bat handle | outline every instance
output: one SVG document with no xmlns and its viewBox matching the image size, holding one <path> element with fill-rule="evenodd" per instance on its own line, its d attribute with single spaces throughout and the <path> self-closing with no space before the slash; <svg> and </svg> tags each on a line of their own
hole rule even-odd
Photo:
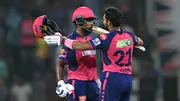
<svg viewBox="0 0 180 101">
<path fill-rule="evenodd" d="M 143 51 L 146 51 L 146 48 L 142 46 L 135 46 L 135 48 L 137 48 Z"/>
</svg>

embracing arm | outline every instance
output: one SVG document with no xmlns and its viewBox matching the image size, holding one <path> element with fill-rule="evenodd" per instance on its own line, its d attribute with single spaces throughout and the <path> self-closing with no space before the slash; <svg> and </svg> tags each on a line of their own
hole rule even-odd
<svg viewBox="0 0 180 101">
<path fill-rule="evenodd" d="M 92 30 L 93 32 L 93 33 L 101 35 L 102 34 L 108 34 L 110 32 L 106 30 L 99 27 L 95 27 L 95 25 Z M 137 45 L 138 46 L 142 46 L 143 45 L 143 41 L 140 37 L 134 36 L 136 37 Z"/>
<path fill-rule="evenodd" d="M 72 48 L 75 50 L 85 50 L 92 49 L 92 47 L 90 43 L 88 42 L 86 42 L 74 41 L 72 45 Z"/>
<path fill-rule="evenodd" d="M 83 42 L 81 42 L 77 40 L 65 39 L 64 44 L 66 46 L 71 49 L 78 50 L 86 50 L 93 49 L 89 41 Z"/>
</svg>

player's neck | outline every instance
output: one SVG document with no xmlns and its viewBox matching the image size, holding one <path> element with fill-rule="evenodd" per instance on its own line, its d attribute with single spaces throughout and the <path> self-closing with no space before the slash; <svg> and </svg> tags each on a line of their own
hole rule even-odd
<svg viewBox="0 0 180 101">
<path fill-rule="evenodd" d="M 109 29 L 109 31 L 117 30 L 120 31 L 120 27 L 113 27 L 111 26 L 107 29 Z"/>
<path fill-rule="evenodd" d="M 77 29 L 76 31 L 80 36 L 84 38 L 87 37 L 87 33 L 86 35 L 81 29 Z"/>
</svg>

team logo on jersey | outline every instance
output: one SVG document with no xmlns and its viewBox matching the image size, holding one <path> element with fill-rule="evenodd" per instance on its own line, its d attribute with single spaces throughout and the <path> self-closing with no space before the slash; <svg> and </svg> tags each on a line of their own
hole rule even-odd
<svg viewBox="0 0 180 101">
<path fill-rule="evenodd" d="M 107 35 L 103 34 L 101 34 L 100 37 L 101 40 L 106 40 L 107 39 Z"/>
<path fill-rule="evenodd" d="M 129 39 L 125 40 L 118 40 L 116 44 L 116 48 L 122 48 L 130 46 L 132 43 L 133 42 Z"/>
<path fill-rule="evenodd" d="M 64 57 L 65 58 L 67 54 L 67 51 L 63 49 L 62 49 L 60 53 L 60 57 Z"/>
<path fill-rule="evenodd" d="M 61 50 L 61 54 L 63 54 L 67 53 L 67 51 L 63 49 Z"/>
<path fill-rule="evenodd" d="M 95 47 L 96 46 L 100 44 L 101 44 L 101 42 L 99 38 L 96 38 L 91 41 L 94 43 Z"/>
</svg>

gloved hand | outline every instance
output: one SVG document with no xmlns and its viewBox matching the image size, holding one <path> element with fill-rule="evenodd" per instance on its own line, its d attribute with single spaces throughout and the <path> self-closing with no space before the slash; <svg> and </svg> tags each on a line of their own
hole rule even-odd
<svg viewBox="0 0 180 101">
<path fill-rule="evenodd" d="M 63 80 L 61 80 L 58 82 L 58 86 L 56 88 L 56 92 L 60 98 L 61 96 L 62 98 L 70 95 L 74 89 L 74 87 L 70 84 L 65 84 Z"/>
<path fill-rule="evenodd" d="M 67 83 L 66 85 L 66 89 L 67 89 L 69 93 L 73 93 L 71 92 L 75 89 L 74 88 L 71 84 Z"/>
<path fill-rule="evenodd" d="M 49 35 L 44 37 L 44 41 L 49 45 L 47 46 L 57 46 L 61 45 L 62 39 L 63 38 L 61 34 L 57 32 L 58 33 L 56 33 L 53 35 Z"/>
<path fill-rule="evenodd" d="M 45 20 L 43 25 L 41 25 L 42 32 L 46 34 L 47 35 L 53 35 L 58 32 L 61 33 L 62 33 L 62 32 L 55 22 L 52 20 L 50 20 L 46 18 L 46 20 Z"/>
<path fill-rule="evenodd" d="M 45 24 L 45 25 L 50 27 L 52 30 L 52 31 L 62 33 L 61 29 L 60 29 L 56 23 L 52 20 L 50 20 L 48 19 L 46 23 Z"/>
</svg>

